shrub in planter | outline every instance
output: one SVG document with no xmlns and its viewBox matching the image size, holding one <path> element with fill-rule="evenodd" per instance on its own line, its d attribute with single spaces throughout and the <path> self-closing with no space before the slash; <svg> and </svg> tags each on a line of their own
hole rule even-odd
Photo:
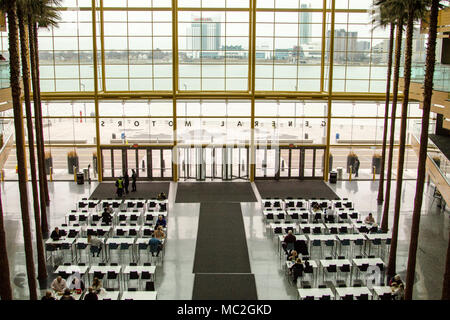
<svg viewBox="0 0 450 320">
<path fill-rule="evenodd" d="M 47 175 L 51 174 L 50 173 L 50 168 L 53 167 L 52 155 L 50 151 L 45 151 L 45 170 Z"/>
<path fill-rule="evenodd" d="M 382 158 L 380 154 L 374 154 L 372 158 L 372 172 L 373 174 L 375 169 L 375 174 L 380 174 L 381 172 L 381 162 Z"/>
<path fill-rule="evenodd" d="M 71 151 L 67 153 L 68 166 L 68 170 L 69 174 L 74 174 L 74 166 L 78 168 L 78 156 L 76 152 L 75 151 Z"/>
<path fill-rule="evenodd" d="M 354 152 L 350 152 L 347 157 L 347 163 L 346 172 L 349 173 L 349 169 L 351 166 L 352 170 L 352 174 L 353 172 L 353 167 L 355 162 L 358 157 L 357 156 Z"/>
</svg>

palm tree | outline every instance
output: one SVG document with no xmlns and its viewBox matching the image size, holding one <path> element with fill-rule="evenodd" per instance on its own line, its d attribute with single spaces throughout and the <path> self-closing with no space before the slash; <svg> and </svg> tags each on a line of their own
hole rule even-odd
<svg viewBox="0 0 450 320">
<path fill-rule="evenodd" d="M 43 241 L 40 218 L 39 196 L 37 184 L 35 151 L 34 144 L 33 125 L 31 111 L 30 82 L 29 63 L 28 34 L 26 26 L 26 16 L 24 15 L 24 11 L 23 0 L 17 2 L 17 13 L 20 35 L 20 41 L 22 64 L 22 78 L 24 93 L 27 123 L 28 143 L 29 147 L 31 179 L 32 183 L 33 203 L 35 220 L 37 253 L 38 261 L 38 279 L 43 280 L 47 278 Z"/>
<path fill-rule="evenodd" d="M 26 177 L 26 166 L 22 103 L 21 105 L 20 69 L 18 39 L 18 33 L 16 7 L 16 0 L 0 0 L 0 7 L 2 11 L 7 13 L 8 19 L 8 33 L 10 64 L 10 79 L 13 105 L 17 160 L 19 184 L 20 202 L 22 217 L 22 222 L 25 252 L 27 276 L 29 289 L 30 299 L 37 300 L 37 292 L 35 272 L 33 257 L 32 240 L 28 204 L 28 197 Z"/>
<path fill-rule="evenodd" d="M 409 97 L 409 91 L 411 76 L 412 50 L 412 46 L 414 26 L 414 22 L 424 17 L 429 7 L 430 0 L 401 0 L 400 6 L 404 6 L 406 13 L 407 11 L 406 34 L 406 46 L 403 79 L 404 77 L 404 83 L 402 107 L 399 150 L 397 171 L 396 192 L 394 212 L 394 219 L 392 237 L 387 273 L 389 278 L 395 274 L 396 266 L 396 256 L 398 236 L 398 230 L 401 202 L 401 198 L 403 174 L 406 139 L 407 117 Z"/>
<path fill-rule="evenodd" d="M 395 121 L 398 95 L 399 75 L 403 30 L 404 14 L 404 10 L 393 5 L 394 0 L 381 0 L 377 3 L 382 6 L 386 6 L 385 10 L 389 13 L 391 21 L 395 21 L 396 27 L 397 27 L 396 34 L 395 60 L 394 65 L 393 92 L 391 115 L 390 137 L 388 159 L 388 167 L 386 177 L 386 192 L 382 218 L 381 229 L 386 232 L 388 228 L 389 205 L 390 199 L 390 192 L 392 173 L 392 166 L 394 145 L 395 133 Z"/>
<path fill-rule="evenodd" d="M 10 281 L 10 277 L 9 264 L 6 245 L 6 238 L 3 217 L 3 211 L 2 207 L 1 194 L 0 195 L 0 300 L 12 300 L 12 293 Z"/>
<path fill-rule="evenodd" d="M 387 135 L 387 131 L 389 119 L 389 110 L 391 78 L 392 71 L 393 53 L 393 49 L 395 33 L 395 20 L 391 20 L 392 18 L 389 13 L 385 6 L 380 5 L 380 0 L 374 4 L 378 7 L 378 12 L 372 21 L 381 27 L 385 28 L 389 25 L 390 29 L 389 46 L 388 58 L 387 79 L 386 85 L 385 108 L 385 112 L 383 132 L 382 154 L 381 161 L 381 165 L 379 185 L 378 195 L 377 200 L 380 205 L 383 201 L 384 178 L 385 164 L 386 153 Z"/>
<path fill-rule="evenodd" d="M 431 100 L 433 92 L 433 81 L 435 62 L 435 56 L 437 29 L 437 19 L 440 0 L 432 0 L 430 15 L 428 38 L 426 62 L 426 68 L 424 84 L 423 103 L 422 109 L 423 113 L 422 118 L 422 124 L 420 141 L 417 180 L 412 222 L 411 231 L 411 238 L 409 250 L 405 294 L 405 300 L 411 300 L 412 296 L 414 281 L 416 258 L 420 220 L 420 216 L 422 204 L 425 177 L 427 153 L 429 120 L 431 105 Z"/>
<path fill-rule="evenodd" d="M 57 8 L 60 4 L 61 0 L 25 0 L 27 6 L 30 49 L 30 55 L 33 84 L 33 95 L 35 116 L 36 136 L 38 155 L 39 177 L 41 201 L 42 232 L 48 236 L 48 221 L 46 211 L 42 209 L 46 207 L 49 203 L 49 198 L 47 178 L 45 171 L 45 156 L 42 119 L 42 111 L 40 93 L 39 70 L 38 30 L 38 26 L 48 28 L 56 25 L 60 18 L 59 12 Z"/>
</svg>

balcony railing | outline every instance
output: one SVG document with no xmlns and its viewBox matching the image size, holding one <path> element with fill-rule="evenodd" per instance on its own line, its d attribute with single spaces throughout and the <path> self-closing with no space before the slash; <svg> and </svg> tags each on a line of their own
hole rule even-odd
<svg viewBox="0 0 450 320">
<path fill-rule="evenodd" d="M 9 62 L 7 61 L 0 61 L 0 89 L 2 89 L 10 87 L 10 71 Z"/>
<path fill-rule="evenodd" d="M 446 92 L 450 92 L 450 65 L 435 64 L 435 70 L 433 80 L 433 89 L 436 90 Z M 411 81 L 424 84 L 425 73 L 425 69 L 426 69 L 424 64 L 417 64 L 412 66 L 411 73 Z"/>
</svg>

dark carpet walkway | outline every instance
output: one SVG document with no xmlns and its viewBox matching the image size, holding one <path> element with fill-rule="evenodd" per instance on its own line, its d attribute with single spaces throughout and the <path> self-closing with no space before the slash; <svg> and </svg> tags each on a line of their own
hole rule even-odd
<svg viewBox="0 0 450 320">
<path fill-rule="evenodd" d="M 193 299 L 224 300 L 257 299 L 255 280 L 251 270 L 243 218 L 240 203 L 201 203 L 193 271 L 195 275 L 193 294 Z"/>
<path fill-rule="evenodd" d="M 125 199 L 135 198 L 139 198 L 148 199 L 157 197 L 158 193 L 164 192 L 168 197 L 169 193 L 170 182 L 137 182 L 137 192 L 131 192 L 131 182 L 129 187 L 130 193 L 123 195 Z M 116 191 L 115 182 L 101 182 L 97 187 L 91 195 L 89 199 L 101 199 L 116 198 Z"/>
<path fill-rule="evenodd" d="M 257 201 L 250 183 L 242 182 L 195 182 L 191 183 L 187 182 L 179 182 L 177 188 L 176 203 L 195 203 L 202 202 L 200 203 L 223 202 L 255 202 Z"/>
<path fill-rule="evenodd" d="M 325 182 L 314 180 L 302 180 L 304 181 L 296 180 L 259 180 L 254 182 L 262 198 L 273 197 L 285 198 L 288 197 L 308 199 L 313 198 L 323 198 L 331 200 L 340 199 L 338 195 L 331 189 L 328 186 Z"/>
</svg>

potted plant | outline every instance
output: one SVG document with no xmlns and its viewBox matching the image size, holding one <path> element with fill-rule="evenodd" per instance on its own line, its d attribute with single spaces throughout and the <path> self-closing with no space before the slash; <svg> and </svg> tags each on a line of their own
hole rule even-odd
<svg viewBox="0 0 450 320">
<path fill-rule="evenodd" d="M 78 156 L 76 152 L 77 151 L 71 151 L 67 153 L 68 166 L 68 170 L 69 174 L 74 174 L 74 166 L 78 168 Z"/>
<path fill-rule="evenodd" d="M 50 168 L 54 167 L 53 166 L 52 156 L 51 151 L 45 151 L 44 158 L 45 156 L 45 170 L 47 175 L 51 174 L 50 173 Z"/>
<path fill-rule="evenodd" d="M 379 174 L 381 173 L 381 158 L 382 160 L 381 154 L 377 153 L 375 153 L 372 157 L 372 173 Z"/>
<path fill-rule="evenodd" d="M 93 169 L 95 173 L 98 173 L 97 164 L 97 153 L 98 152 L 94 151 L 92 157 Z"/>
<path fill-rule="evenodd" d="M 348 169 L 352 168 L 352 172 L 353 174 L 353 169 L 356 159 L 358 158 L 356 154 L 352 151 L 351 150 L 347 157 L 347 172 L 348 174 L 350 170 Z"/>
</svg>

